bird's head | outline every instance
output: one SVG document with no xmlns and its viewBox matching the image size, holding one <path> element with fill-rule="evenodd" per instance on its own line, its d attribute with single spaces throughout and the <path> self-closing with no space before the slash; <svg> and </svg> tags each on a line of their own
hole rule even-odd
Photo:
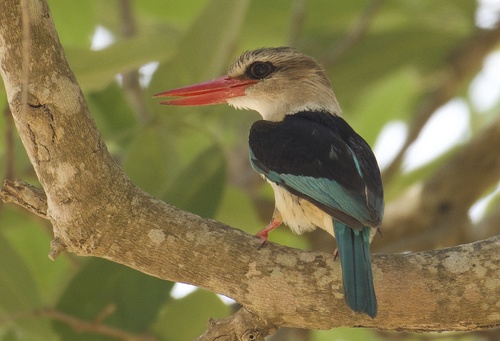
<svg viewBox="0 0 500 341">
<path fill-rule="evenodd" d="M 206 105 L 226 102 L 236 108 L 257 110 L 265 120 L 280 121 L 288 114 L 292 114 L 302 111 L 325 111 L 335 115 L 340 115 L 341 111 L 328 79 L 324 70 L 316 60 L 299 52 L 293 48 L 283 47 L 276 48 L 264 48 L 245 52 L 235 61 L 229 69 L 227 75 L 213 80 L 157 94 L 155 97 L 181 97 L 176 99 L 161 102 L 161 104 L 174 105 Z"/>
</svg>

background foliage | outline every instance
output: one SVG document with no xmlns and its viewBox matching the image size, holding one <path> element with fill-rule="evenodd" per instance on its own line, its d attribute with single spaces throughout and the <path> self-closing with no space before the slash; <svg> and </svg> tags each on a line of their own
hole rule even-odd
<svg viewBox="0 0 500 341">
<path fill-rule="evenodd" d="M 271 189 L 252 172 L 247 160 L 246 142 L 249 126 L 260 117 L 255 113 L 238 112 L 226 106 L 191 108 L 162 107 L 151 97 L 154 93 L 219 76 L 224 73 L 231 60 L 244 50 L 265 46 L 291 45 L 319 59 L 327 68 L 347 120 L 373 147 L 384 128 L 396 122 L 410 131 L 417 125 L 423 125 L 416 114 L 434 88 L 438 87 L 450 66 L 450 62 L 479 30 L 476 19 L 478 4 L 472 0 L 311 1 L 259 0 L 127 1 L 72 1 L 50 0 L 50 5 L 59 35 L 70 63 L 85 94 L 94 117 L 110 151 L 137 185 L 165 201 L 205 217 L 211 217 L 253 234 L 265 225 L 273 209 Z M 79 258 L 67 253 L 52 263 L 46 256 L 51 238 L 51 225 L 11 205 L 0 204 L 0 339 L 5 340 L 98 340 L 127 339 L 190 340 L 203 332 L 208 318 L 227 316 L 233 309 L 212 293 L 200 290 L 181 298 L 171 297 L 172 284 L 103 260 Z M 424 181 L 457 150 L 497 116 L 500 106 L 498 97 L 487 109 L 479 110 L 470 102 L 469 87 L 480 68 L 470 70 L 449 98 L 458 97 L 468 106 L 468 131 L 455 148 L 411 172 L 405 171 L 403 163 L 387 163 L 384 178 L 388 202 L 397 200 L 414 185 Z M 36 184 L 36 177 L 17 137 L 6 107 L 5 94 L 1 91 L 0 103 L 7 113 L 0 118 L 1 178 L 20 177 Z M 380 333 L 369 330 L 340 329 L 331 331 L 280 331 L 272 340 L 329 340 L 394 339 L 415 340 L 434 337 Z M 271 235 L 273 241 L 295 247 L 334 250 L 334 243 L 320 232 L 298 237 L 282 227 Z M 496 337 L 494 333 L 450 334 L 449 339 L 476 340 Z M 381 150 L 387 155 L 398 151 L 400 139 L 388 134 L 393 150 Z M 484 219 L 497 210 L 498 196 L 493 194 Z M 434 248 L 440 245 L 439 240 L 420 247 Z M 399 245 L 399 251 L 415 249 L 406 245 Z M 110 45 L 98 46 L 107 37 Z M 374 250 L 385 248 L 382 241 Z"/>
</svg>

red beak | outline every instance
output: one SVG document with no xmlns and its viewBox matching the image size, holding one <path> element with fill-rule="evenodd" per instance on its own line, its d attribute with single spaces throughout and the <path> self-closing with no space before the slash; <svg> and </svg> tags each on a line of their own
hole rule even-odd
<svg viewBox="0 0 500 341">
<path fill-rule="evenodd" d="M 181 97 L 181 98 L 164 101 L 159 103 L 166 105 L 173 105 L 192 106 L 207 105 L 227 102 L 228 99 L 245 95 L 245 89 L 249 86 L 258 82 L 257 80 L 231 78 L 227 76 L 223 76 L 215 79 L 193 85 L 180 88 L 156 94 L 152 97 Z"/>
</svg>

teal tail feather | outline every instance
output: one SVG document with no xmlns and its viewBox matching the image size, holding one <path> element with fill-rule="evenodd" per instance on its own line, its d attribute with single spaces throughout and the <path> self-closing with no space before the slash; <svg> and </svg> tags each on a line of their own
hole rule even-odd
<svg viewBox="0 0 500 341">
<path fill-rule="evenodd" d="M 346 304 L 354 311 L 360 313 L 365 313 L 373 318 L 377 315 L 377 302 L 373 282 L 370 252 L 370 227 L 364 227 L 362 231 L 355 230 L 338 221 L 334 221 L 334 231 L 338 249 L 342 272 L 343 285 Z"/>
</svg>

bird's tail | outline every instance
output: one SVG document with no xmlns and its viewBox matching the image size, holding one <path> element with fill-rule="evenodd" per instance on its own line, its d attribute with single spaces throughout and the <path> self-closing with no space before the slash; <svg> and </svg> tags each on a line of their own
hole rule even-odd
<svg viewBox="0 0 500 341">
<path fill-rule="evenodd" d="M 334 231 L 337 244 L 342 271 L 342 275 L 345 300 L 348 306 L 354 311 L 360 313 L 365 313 L 373 318 L 377 315 L 377 302 L 374 289 L 371 265 L 370 250 L 370 227 L 364 227 L 361 231 L 355 230 L 338 221 L 334 221 Z"/>
</svg>

